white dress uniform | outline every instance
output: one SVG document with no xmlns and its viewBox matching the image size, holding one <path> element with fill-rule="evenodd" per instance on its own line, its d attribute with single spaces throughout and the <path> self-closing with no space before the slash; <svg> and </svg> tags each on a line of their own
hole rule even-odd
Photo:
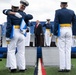
<svg viewBox="0 0 76 75">
<path fill-rule="evenodd" d="M 54 24 L 54 35 L 58 37 L 58 41 L 59 55 L 59 60 L 60 58 L 59 62 L 59 66 L 60 70 L 65 71 L 66 69 L 67 72 L 71 70 L 71 54 L 72 40 L 72 29 L 75 24 L 75 15 L 74 11 L 71 10 L 66 8 L 65 6 L 65 8 L 63 7 L 62 9 L 56 10 Z M 67 2 L 61 2 L 61 4 L 67 4 Z"/>
<path fill-rule="evenodd" d="M 31 36 L 30 32 L 30 28 L 28 26 L 29 32 L 26 32 L 25 42 L 25 46 L 30 46 L 30 34 Z"/>
<path fill-rule="evenodd" d="M 65 69 L 65 68 L 69 70 L 71 69 L 71 53 L 72 39 L 72 31 L 71 27 L 61 27 L 60 30 L 60 37 L 58 38 L 58 42 L 59 54 L 60 58 L 59 56 L 60 60 L 60 69 Z"/>
<path fill-rule="evenodd" d="M 26 69 L 25 54 L 25 37 L 24 34 L 25 36 L 24 32 L 25 33 L 24 31 L 20 32 L 20 28 L 18 28 L 22 26 L 20 26 L 21 22 L 21 17 L 26 20 L 29 20 L 33 18 L 34 17 L 30 14 L 27 15 L 26 13 L 21 10 L 19 10 L 19 11 L 15 13 L 15 16 L 13 15 L 8 16 L 11 18 L 7 18 L 7 25 L 8 25 L 6 29 L 7 29 L 6 36 L 9 40 L 6 40 L 11 42 L 8 44 L 7 61 L 7 65 L 5 65 L 11 69 L 11 72 L 16 70 L 13 69 L 17 69 L 17 65 L 19 69 L 19 70 L 23 71 L 22 70 L 24 71 Z M 12 27 L 13 24 L 15 27 L 14 33 L 15 31 L 14 36 L 11 40 L 10 38 L 11 28 L 12 30 L 11 26 Z M 22 4 L 26 6 L 30 5 L 29 4 L 26 0 L 20 0 L 20 4 Z M 5 10 L 2 12 L 7 15 L 10 14 L 8 12 L 13 10 L 7 10 L 9 11 Z M 16 51 L 16 46 L 17 48 L 17 54 Z M 15 7 L 18 6 L 17 3 Z M 12 20 L 12 25 L 11 23 Z"/>
<path fill-rule="evenodd" d="M 10 61 L 9 66 L 10 67 L 12 68 L 10 69 L 16 69 L 18 65 L 18 68 L 24 70 L 26 68 L 25 61 L 25 37 L 21 32 L 20 34 L 20 29 L 15 29 L 14 39 L 13 37 L 11 40 L 9 45 L 8 43 L 8 52 L 7 52 L 9 63 Z M 16 46 L 17 48 L 17 54 L 16 51 Z M 6 63 L 8 64 L 8 62 Z M 7 65 L 7 66 L 8 66 L 9 65 Z"/>
<path fill-rule="evenodd" d="M 7 62 L 6 67 L 9 67 L 11 70 L 16 69 L 17 69 L 18 66 L 19 70 L 25 70 L 26 68 L 25 55 L 25 38 L 24 33 L 26 32 L 21 31 L 22 27 L 26 24 L 21 16 L 21 18 L 19 18 L 15 17 L 17 16 L 12 15 L 8 15 L 7 18 L 7 24 L 6 31 L 7 29 L 6 33 L 6 37 L 11 40 L 7 40 L 7 39 L 5 40 L 10 41 L 8 45 L 7 58 Z M 14 34 L 12 38 L 10 39 L 11 32 L 13 35 Z M 24 16 L 24 13 L 20 12 L 18 13 L 22 13 Z M 12 26 L 13 28 L 13 34 L 12 32 Z M 13 26 L 11 23 L 12 20 Z M 16 47 L 17 49 L 17 54 L 16 51 Z M 21 21 L 22 19 L 22 23 Z"/>
<path fill-rule="evenodd" d="M 76 36 L 73 36 L 72 41 L 72 47 L 76 47 Z"/>
<path fill-rule="evenodd" d="M 45 34 L 45 41 L 46 45 L 50 47 L 51 41 L 52 35 L 51 37 L 50 29 L 46 29 Z"/>
<path fill-rule="evenodd" d="M 45 40 L 46 46 L 50 47 L 52 35 L 52 25 L 50 23 L 50 19 L 47 19 L 47 23 L 42 26 L 46 28 L 45 35 Z"/>
</svg>

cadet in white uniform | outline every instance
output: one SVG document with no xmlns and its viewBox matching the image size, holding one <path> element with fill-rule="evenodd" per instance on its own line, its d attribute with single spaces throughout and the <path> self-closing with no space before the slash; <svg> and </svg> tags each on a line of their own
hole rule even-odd
<svg viewBox="0 0 76 75">
<path fill-rule="evenodd" d="M 29 3 L 25 0 L 21 0 L 20 3 L 20 10 L 19 8 L 18 12 L 13 11 L 8 9 L 3 11 L 3 13 L 7 15 L 10 14 L 14 16 L 15 14 L 16 18 L 18 17 L 19 19 L 22 15 L 22 19 L 23 17 L 25 21 L 26 22 L 34 17 L 31 16 L 33 15 L 27 14 L 24 12 L 22 11 L 26 8 L 25 7 L 29 5 Z M 16 53 L 17 59 L 17 66 L 21 65 L 20 64 L 19 60 L 21 59 L 18 57 L 19 53 L 18 52 Z M 7 61 L 7 67 L 12 67 L 10 65 L 10 61 Z M 25 48 L 25 39 L 24 41 L 24 45 L 23 42 L 21 46 L 24 46 Z M 24 71 L 24 69 L 19 68 L 20 71 Z M 26 62 L 25 64 L 24 62 L 25 66 L 22 67 L 25 67 L 26 70 Z M 24 34 L 26 32 L 24 31 L 21 33 Z M 20 22 L 22 21 L 18 21 L 19 23 L 20 26 Z M 24 57 L 22 60 L 25 61 Z M 18 25 L 18 24 L 16 24 L 14 25 Z M 16 21 L 15 23 L 17 23 Z M 9 60 L 9 59 L 8 58 L 8 60 Z"/>
<path fill-rule="evenodd" d="M 27 25 L 26 33 L 25 42 L 25 46 L 29 47 L 30 45 L 30 35 L 31 37 L 30 28 L 30 22 L 28 22 Z"/>
<path fill-rule="evenodd" d="M 6 27 L 7 30 L 6 35 L 7 39 L 5 39 L 11 43 L 8 45 L 8 51 L 7 55 L 8 59 L 8 67 L 10 67 L 11 71 L 12 72 L 16 72 L 17 67 L 18 65 L 19 71 L 23 71 L 21 72 L 25 71 L 26 67 L 25 58 L 25 36 L 24 35 L 25 31 L 20 31 L 21 29 L 20 30 L 21 24 L 21 22 L 24 18 L 24 20 L 28 20 L 32 18 L 32 16 L 30 15 L 26 15 L 26 13 L 22 11 L 22 10 L 26 9 L 24 8 L 29 5 L 27 1 L 25 0 L 26 1 L 22 0 L 19 2 L 21 3 L 21 7 L 22 9 L 18 10 L 17 12 L 20 14 L 13 16 L 15 15 L 11 15 L 13 14 L 7 16 L 7 29 Z M 14 32 L 14 37 L 10 39 L 10 36 L 12 31 L 12 27 L 14 27 L 15 31 L 14 29 L 15 34 Z M 15 57 L 16 46 L 17 48 L 17 53 Z M 9 11 L 17 13 L 16 12 L 16 11 L 10 10 Z M 24 7 L 22 8 L 22 4 Z M 19 18 L 17 17 L 15 16 L 19 16 Z M 16 57 L 17 55 L 17 59 Z M 7 12 L 6 13 L 7 15 Z"/>
<path fill-rule="evenodd" d="M 52 25 L 50 23 L 50 19 L 47 19 L 46 25 L 45 23 L 44 25 L 42 26 L 46 28 L 45 35 L 45 42 L 47 47 L 50 47 L 52 35 Z"/>
<path fill-rule="evenodd" d="M 59 60 L 60 58 L 59 63 L 60 64 L 59 67 L 60 68 L 59 72 L 69 72 L 71 69 L 71 53 L 72 39 L 72 28 L 74 32 L 74 29 L 75 31 L 74 26 L 76 26 L 76 22 L 75 15 L 74 11 L 71 10 L 66 8 L 68 6 L 66 0 L 65 2 L 61 2 L 61 6 L 60 4 L 61 8 L 61 9 L 56 10 L 54 24 L 54 35 L 58 37 L 58 41 L 59 55 Z"/>
</svg>

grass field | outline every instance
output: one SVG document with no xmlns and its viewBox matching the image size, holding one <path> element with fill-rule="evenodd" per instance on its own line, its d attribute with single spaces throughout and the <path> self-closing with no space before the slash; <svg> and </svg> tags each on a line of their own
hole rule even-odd
<svg viewBox="0 0 76 75">
<path fill-rule="evenodd" d="M 34 67 L 26 67 L 29 69 L 23 73 L 18 72 L 16 73 L 10 73 L 8 69 L 5 67 L 5 64 L 6 60 L 4 58 L 1 62 L 0 60 L 0 75 L 34 75 Z M 76 59 L 72 59 L 72 64 L 73 66 L 71 72 L 65 73 L 67 72 L 62 73 L 58 72 L 58 67 L 45 67 L 47 75 L 76 75 Z"/>
</svg>

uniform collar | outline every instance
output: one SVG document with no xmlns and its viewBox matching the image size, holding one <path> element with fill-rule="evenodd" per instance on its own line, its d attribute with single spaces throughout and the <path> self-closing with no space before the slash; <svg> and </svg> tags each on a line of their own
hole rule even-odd
<svg viewBox="0 0 76 75">
<path fill-rule="evenodd" d="M 65 9 L 67 8 L 63 8 L 61 9 Z"/>
</svg>

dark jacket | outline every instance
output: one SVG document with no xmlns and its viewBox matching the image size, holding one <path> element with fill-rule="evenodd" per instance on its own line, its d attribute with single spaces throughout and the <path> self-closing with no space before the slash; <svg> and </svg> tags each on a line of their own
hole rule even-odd
<svg viewBox="0 0 76 75">
<path fill-rule="evenodd" d="M 23 18 L 24 19 L 26 23 L 26 25 L 29 21 L 28 20 L 32 19 L 34 17 L 31 15 L 30 14 L 26 14 L 25 12 L 19 10 L 18 13 L 22 15 L 22 18 L 19 18 L 13 15 L 8 14 L 9 11 L 12 11 L 11 9 L 7 10 L 7 11 L 6 10 L 3 10 L 3 13 L 7 15 L 7 27 L 6 27 L 6 36 L 7 38 L 10 38 L 11 33 L 13 25 L 20 25 Z M 5 12 L 6 11 L 6 12 Z"/>
<path fill-rule="evenodd" d="M 42 25 L 40 23 L 37 28 L 35 24 L 34 33 L 35 35 L 39 35 L 43 34 Z"/>
<path fill-rule="evenodd" d="M 58 26 L 59 24 L 72 24 L 73 35 L 76 35 L 76 32 L 75 32 L 76 29 L 75 29 L 76 28 L 76 18 L 75 18 L 75 14 L 74 11 L 71 10 L 66 8 L 62 8 L 62 9 L 56 10 L 56 13 L 55 13 L 55 19 L 54 19 L 54 35 L 56 35 L 57 36 L 58 35 Z M 75 28 L 74 27 L 75 27 Z"/>
</svg>

